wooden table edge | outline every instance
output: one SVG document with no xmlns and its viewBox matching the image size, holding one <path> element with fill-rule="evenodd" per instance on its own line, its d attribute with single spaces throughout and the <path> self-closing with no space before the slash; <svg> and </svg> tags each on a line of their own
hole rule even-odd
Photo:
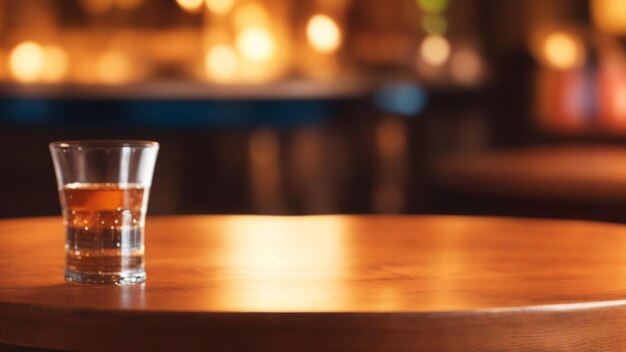
<svg viewBox="0 0 626 352">
<path fill-rule="evenodd" d="M 578 304 L 504 308 L 465 311 L 443 312 L 205 312 L 129 311 L 52 307 L 0 302 L 0 343 L 19 346 L 76 350 L 205 350 L 209 348 L 216 351 L 229 350 L 270 350 L 399 351 L 466 350 L 471 346 L 483 351 L 516 350 L 597 350 L 600 341 L 611 350 L 622 349 L 626 344 L 622 328 L 626 323 L 626 301 L 608 301 Z M 142 326 L 142 333 L 129 339 L 138 323 Z"/>
</svg>

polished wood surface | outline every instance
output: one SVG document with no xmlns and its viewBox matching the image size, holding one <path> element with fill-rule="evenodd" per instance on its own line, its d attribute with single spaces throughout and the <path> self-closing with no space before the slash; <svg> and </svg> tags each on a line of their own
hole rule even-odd
<svg viewBox="0 0 626 352">
<path fill-rule="evenodd" d="M 541 147 L 444 156 L 435 162 L 434 169 L 436 182 L 445 187 L 483 195 L 488 194 L 523 198 L 615 202 L 626 203 L 626 148 L 619 147 L 558 146 L 554 147 Z"/>
<path fill-rule="evenodd" d="M 507 350 L 571 350 L 626 349 L 626 226 L 586 222 L 499 218 L 363 216 L 264 217 L 244 216 L 188 216 L 148 218 L 146 240 L 148 281 L 143 285 L 120 287 L 70 285 L 63 281 L 64 237 L 60 218 L 0 220 L 0 343 L 36 347 L 81 350 L 209 350 L 358 350 L 362 351 Z"/>
</svg>

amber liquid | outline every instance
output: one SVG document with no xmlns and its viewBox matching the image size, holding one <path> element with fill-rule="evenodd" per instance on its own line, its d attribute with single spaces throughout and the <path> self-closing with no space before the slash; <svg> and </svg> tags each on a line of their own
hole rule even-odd
<svg viewBox="0 0 626 352">
<path fill-rule="evenodd" d="M 124 185 L 101 183 L 75 183 L 66 185 L 60 192 L 67 234 L 66 245 L 66 256 L 67 260 L 66 277 L 71 281 L 76 274 L 95 278 L 108 276 L 143 275 L 144 259 L 144 249 L 143 238 L 145 213 L 148 191 L 139 185 L 133 184 Z"/>
</svg>

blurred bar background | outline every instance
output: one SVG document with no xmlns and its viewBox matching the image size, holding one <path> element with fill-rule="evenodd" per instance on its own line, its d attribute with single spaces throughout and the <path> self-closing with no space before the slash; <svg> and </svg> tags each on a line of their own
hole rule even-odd
<svg viewBox="0 0 626 352">
<path fill-rule="evenodd" d="M 559 217 L 626 222 L 626 0 L 151 0 L 0 0 L 0 217 L 59 214 L 55 183 L 46 143 L 63 139 L 154 139 L 162 144 L 149 208 L 152 214 L 213 213 L 292 214 L 351 213 L 437 213 Z"/>
</svg>

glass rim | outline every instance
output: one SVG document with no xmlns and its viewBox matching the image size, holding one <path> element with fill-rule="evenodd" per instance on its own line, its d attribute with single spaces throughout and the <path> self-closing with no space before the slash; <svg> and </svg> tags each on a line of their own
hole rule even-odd
<svg viewBox="0 0 626 352">
<path fill-rule="evenodd" d="M 63 140 L 49 143 L 49 148 L 60 149 L 113 149 L 129 147 L 136 148 L 150 148 L 159 147 L 159 143 L 155 141 L 143 140 Z"/>
</svg>

